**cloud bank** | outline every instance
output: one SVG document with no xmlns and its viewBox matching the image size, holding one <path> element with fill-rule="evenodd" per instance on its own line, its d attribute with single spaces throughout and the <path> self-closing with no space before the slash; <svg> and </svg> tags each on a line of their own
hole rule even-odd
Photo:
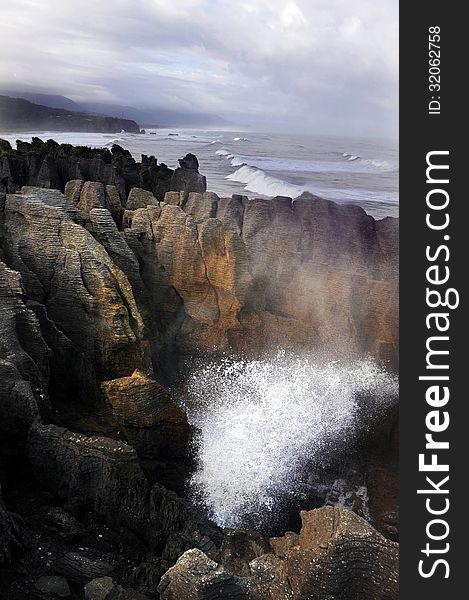
<svg viewBox="0 0 469 600">
<path fill-rule="evenodd" d="M 0 38 L 0 85 L 5 88 L 63 94 L 77 101 L 109 102 L 144 107 L 158 106 L 183 111 L 211 112 L 238 124 L 265 129 L 312 133 L 396 137 L 398 104 L 398 0 L 354 0 L 238 0 L 107 0 L 98 3 L 92 0 L 16 0 L 0 7 L 2 34 Z"/>
</svg>

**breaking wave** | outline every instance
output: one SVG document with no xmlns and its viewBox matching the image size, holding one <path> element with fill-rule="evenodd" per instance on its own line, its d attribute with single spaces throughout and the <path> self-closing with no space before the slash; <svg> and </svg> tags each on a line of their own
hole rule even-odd
<svg viewBox="0 0 469 600">
<path fill-rule="evenodd" d="M 225 177 L 227 180 L 239 182 L 245 184 L 244 190 L 268 196 L 277 196 L 277 195 L 293 197 L 299 196 L 305 190 L 300 186 L 291 184 L 275 177 L 269 175 L 260 169 L 255 168 L 247 165 L 243 165 L 233 173 Z M 232 165 L 237 167 L 236 163 Z"/>
<path fill-rule="evenodd" d="M 377 415 L 397 394 L 397 380 L 369 359 L 345 364 L 338 361 L 321 364 L 310 360 L 280 353 L 272 359 L 249 361 L 230 359 L 208 366 L 193 374 L 189 380 L 187 410 L 189 419 L 199 432 L 195 445 L 197 468 L 189 483 L 194 501 L 206 508 L 215 522 L 222 526 L 241 527 L 249 523 L 260 527 L 268 521 L 279 498 L 286 494 L 291 495 L 298 491 L 301 472 L 308 465 L 317 464 L 339 444 L 354 437 L 359 407 L 358 395 L 367 394 L 366 413 Z"/>
</svg>

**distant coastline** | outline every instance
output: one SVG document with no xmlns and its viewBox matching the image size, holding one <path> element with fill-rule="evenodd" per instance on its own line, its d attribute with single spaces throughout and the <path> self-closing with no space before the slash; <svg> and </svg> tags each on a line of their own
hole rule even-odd
<svg viewBox="0 0 469 600">
<path fill-rule="evenodd" d="M 128 119 L 78 112 L 36 104 L 21 98 L 13 98 L 9 96 L 0 95 L 0 128 L 6 130 L 40 131 L 46 129 L 59 132 L 68 131 L 110 133 L 118 133 L 122 131 L 130 133 L 140 133 L 140 128 L 136 121 Z"/>
</svg>

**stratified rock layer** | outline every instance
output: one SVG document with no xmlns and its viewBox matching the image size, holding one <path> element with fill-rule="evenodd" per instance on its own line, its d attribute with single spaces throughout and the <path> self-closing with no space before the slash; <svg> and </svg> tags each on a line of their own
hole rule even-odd
<svg viewBox="0 0 469 600">
<path fill-rule="evenodd" d="M 2 146 L 0 205 L 0 468 L 7 506 L 0 501 L 0 564 L 18 598 L 85 585 L 87 597 L 108 588 L 116 598 L 203 599 L 207 598 L 263 600 L 298 599 L 384 600 L 397 598 L 397 547 L 348 510 L 330 507 L 302 514 L 302 532 L 269 539 L 246 531 L 222 531 L 172 490 L 183 490 L 190 430 L 184 413 L 160 383 L 178 375 L 185 360 L 230 349 L 252 357 L 277 348 L 345 350 L 355 355 L 370 353 L 397 366 L 397 220 L 376 221 L 357 207 L 336 205 L 306 194 L 298 199 L 249 200 L 239 196 L 221 199 L 206 190 L 193 158 L 183 158 L 178 176 L 194 178 L 202 193 L 190 192 L 185 185 L 166 194 L 164 203 L 157 200 L 169 180 L 154 179 L 156 163 L 147 158 L 139 168 L 125 150 L 116 148 L 107 156 L 77 157 L 71 148 L 65 158 L 53 144 L 42 146 L 35 143 L 14 154 Z M 395 478 L 384 469 L 369 468 L 370 512 L 386 535 L 397 536 Z M 26 527 L 10 502 L 15 495 L 46 555 L 38 556 L 25 547 Z M 15 480 L 24 476 L 33 488 L 31 472 L 40 484 L 29 501 Z M 33 575 L 21 583 L 6 566 L 9 561 Z M 16 193 L 22 182 L 36 182 L 41 188 L 26 186 Z M 26 501 L 34 503 L 34 517 L 27 513 Z M 26 553 L 27 560 L 19 566 L 16 556 Z M 125 550 L 127 563 L 118 561 Z M 126 174 L 121 180 L 116 165 Z"/>
<path fill-rule="evenodd" d="M 165 197 L 165 204 L 159 212 L 143 209 L 134 211 L 130 227 L 125 230 L 125 238 L 139 258 L 142 276 L 147 288 L 155 290 L 154 302 L 162 308 L 162 316 L 169 325 L 170 344 L 174 342 L 174 323 L 179 322 L 180 326 L 175 339 L 179 352 L 186 355 L 232 349 L 253 354 L 281 347 L 309 350 L 329 348 L 337 355 L 344 351 L 353 355 L 370 353 L 396 367 L 398 338 L 398 224 L 396 219 L 376 221 L 359 207 L 343 206 L 306 194 L 295 200 L 279 197 L 269 200 L 249 199 L 238 196 L 220 199 L 214 194 L 178 193 L 170 192 Z"/>
</svg>

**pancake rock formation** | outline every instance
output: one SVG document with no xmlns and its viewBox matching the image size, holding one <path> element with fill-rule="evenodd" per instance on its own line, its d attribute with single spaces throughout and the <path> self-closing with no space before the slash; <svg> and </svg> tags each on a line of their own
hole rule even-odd
<svg viewBox="0 0 469 600">
<path fill-rule="evenodd" d="M 249 200 L 241 195 L 223 199 L 207 191 L 194 156 L 181 160 L 178 189 L 169 192 L 171 177 L 151 158 L 138 163 L 123 149 L 97 152 L 36 142 L 13 151 L 0 143 L 0 481 L 0 595 L 11 599 L 36 598 L 202 599 L 207 598 L 384 600 L 397 598 L 397 544 L 381 535 L 396 532 L 395 520 L 383 522 L 382 513 L 390 511 L 386 498 L 396 498 L 394 478 L 385 470 L 373 470 L 370 501 L 372 520 L 381 532 L 346 508 L 328 506 L 301 514 L 301 527 L 275 538 L 249 531 L 222 529 L 183 496 L 191 467 L 190 444 L 192 432 L 185 413 L 165 387 L 182 375 L 187 362 L 228 350 L 254 357 L 279 347 L 310 350 L 330 347 L 335 341 L 355 355 L 373 354 L 393 369 L 397 367 L 397 219 L 375 220 L 357 207 L 337 205 L 307 194 L 297 199 Z"/>
</svg>

